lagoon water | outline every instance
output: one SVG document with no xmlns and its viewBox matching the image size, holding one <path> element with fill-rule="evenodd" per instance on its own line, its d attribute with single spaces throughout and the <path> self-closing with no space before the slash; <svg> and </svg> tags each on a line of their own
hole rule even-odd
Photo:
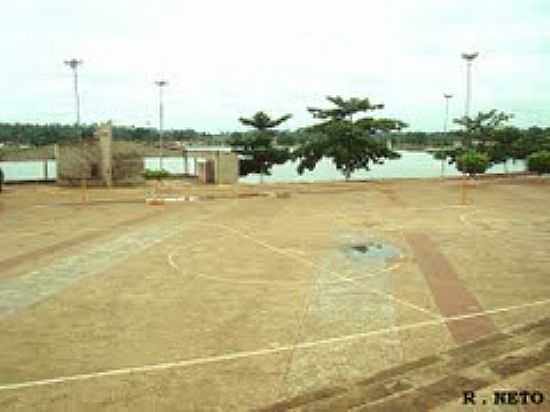
<svg viewBox="0 0 550 412">
<path fill-rule="evenodd" d="M 381 165 L 372 165 L 370 171 L 358 171 L 352 175 L 352 179 L 368 179 L 436 177 L 441 176 L 441 161 L 434 159 L 431 154 L 419 151 L 400 151 L 402 158 L 393 160 L 387 160 Z M 329 159 L 323 159 L 313 171 L 305 171 L 303 175 L 299 175 L 296 171 L 297 162 L 288 162 L 282 165 L 274 166 L 270 176 L 263 176 L 263 182 L 307 182 L 344 180 L 343 176 Z M 0 166 L 4 173 L 6 181 L 45 180 L 45 161 L 1 161 Z M 177 157 L 163 158 L 163 168 L 172 173 L 183 173 L 185 169 L 184 159 Z M 56 160 L 47 160 L 47 166 L 48 180 L 54 180 L 56 176 Z M 146 157 L 144 160 L 146 169 L 159 169 L 159 159 L 155 157 Z M 510 172 L 525 171 L 525 163 L 522 161 L 510 162 L 507 166 Z M 444 176 L 457 176 L 461 175 L 454 165 L 445 164 Z M 260 183 L 260 176 L 254 174 L 239 179 L 244 183 Z M 487 173 L 504 173 L 504 166 L 500 164 L 492 167 Z M 189 173 L 194 173 L 193 162 L 189 161 Z"/>
<path fill-rule="evenodd" d="M 6 182 L 13 181 L 48 180 L 55 180 L 56 174 L 56 164 L 55 160 L 41 160 L 37 161 L 0 161 L 0 167 L 4 174 L 4 178 Z M 47 180 L 45 175 L 46 170 L 45 167 L 47 167 Z"/>
<path fill-rule="evenodd" d="M 387 160 L 382 164 L 371 165 L 369 171 L 362 170 L 352 174 L 351 179 L 375 179 L 398 178 L 424 178 L 441 176 L 441 161 L 435 160 L 430 153 L 418 151 L 399 151 L 401 158 L 392 160 Z M 313 171 L 305 171 L 302 176 L 296 172 L 297 162 L 288 162 L 282 165 L 274 166 L 270 176 L 263 176 L 263 182 L 306 182 L 325 181 L 344 180 L 343 176 L 336 168 L 333 162 L 326 158 L 319 162 Z M 508 171 L 513 172 L 525 171 L 525 163 L 521 161 L 513 162 L 509 161 L 507 165 Z M 462 175 L 454 165 L 448 165 L 445 161 L 444 170 L 444 176 L 458 176 Z M 257 183 L 261 181 L 259 175 L 249 175 L 240 179 L 241 182 L 250 183 Z M 489 169 L 487 173 L 504 173 L 504 165 L 498 164 Z"/>
</svg>

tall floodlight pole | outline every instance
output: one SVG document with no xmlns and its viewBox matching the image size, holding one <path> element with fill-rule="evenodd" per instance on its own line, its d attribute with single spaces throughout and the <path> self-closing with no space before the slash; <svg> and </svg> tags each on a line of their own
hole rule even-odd
<svg viewBox="0 0 550 412">
<path fill-rule="evenodd" d="M 477 58 L 479 54 L 478 52 L 473 52 L 469 53 L 462 53 L 461 56 L 466 62 L 467 66 L 467 85 L 465 107 L 465 117 L 469 117 L 470 113 L 471 97 L 471 69 L 473 60 Z"/>
<path fill-rule="evenodd" d="M 159 88 L 159 167 L 161 171 L 163 168 L 163 119 L 164 115 L 163 98 L 163 88 L 168 85 L 168 82 L 164 80 L 155 81 L 155 83 Z"/>
<path fill-rule="evenodd" d="M 451 94 L 446 94 L 442 95 L 444 96 L 446 102 L 445 107 L 445 115 L 443 128 L 444 134 L 446 134 L 448 130 L 448 121 L 449 115 L 450 99 L 454 96 Z M 441 156 L 440 161 L 441 159 L 441 177 L 444 178 L 445 172 L 445 166 L 446 156 Z"/>
<path fill-rule="evenodd" d="M 76 124 L 77 128 L 80 124 L 80 100 L 78 88 L 78 66 L 84 62 L 82 60 L 74 58 L 70 60 L 66 60 L 63 62 L 73 70 L 74 86 L 75 103 L 76 119 Z"/>
<path fill-rule="evenodd" d="M 451 94 L 444 94 L 445 101 L 446 101 L 445 111 L 444 128 L 443 126 L 444 133 L 447 133 L 448 127 L 449 110 L 450 104 L 450 99 L 454 96 Z"/>
</svg>

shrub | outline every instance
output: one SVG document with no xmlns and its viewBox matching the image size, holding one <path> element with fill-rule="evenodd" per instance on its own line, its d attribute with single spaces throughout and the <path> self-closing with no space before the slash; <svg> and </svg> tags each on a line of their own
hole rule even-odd
<svg viewBox="0 0 550 412">
<path fill-rule="evenodd" d="M 545 174 L 550 173 L 550 151 L 540 151 L 532 154 L 527 158 L 527 167 L 530 172 L 534 172 L 540 174 Z"/>
<path fill-rule="evenodd" d="M 161 170 L 154 170 L 146 169 L 144 173 L 144 178 L 147 179 L 159 179 L 157 180 L 171 176 L 171 174 L 167 171 L 163 169 Z"/>
<path fill-rule="evenodd" d="M 488 155 L 484 153 L 477 152 L 473 151 L 469 151 L 460 156 L 456 160 L 456 165 L 458 170 L 471 176 L 478 174 L 484 173 L 488 168 L 490 163 Z"/>
</svg>

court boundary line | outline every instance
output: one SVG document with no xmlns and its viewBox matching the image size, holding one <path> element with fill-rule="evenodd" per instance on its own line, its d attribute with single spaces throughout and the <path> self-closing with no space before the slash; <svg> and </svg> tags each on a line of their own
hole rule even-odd
<svg viewBox="0 0 550 412">
<path fill-rule="evenodd" d="M 257 239 L 250 235 L 226 225 L 207 223 L 199 223 L 199 225 L 209 226 L 221 228 L 230 231 L 250 240 L 270 250 L 306 264 L 319 270 L 323 270 L 330 274 L 339 278 L 346 282 L 351 282 L 362 286 L 355 281 L 337 272 L 331 270 L 327 270 L 318 264 L 311 260 L 300 256 L 295 255 L 261 240 Z M 375 289 L 369 289 L 369 291 L 376 294 L 397 302 L 435 318 L 440 318 L 442 316 L 405 300 L 399 299 L 394 296 Z"/>
<path fill-rule="evenodd" d="M 298 349 L 308 349 L 323 345 L 349 341 L 408 330 L 440 325 L 448 322 L 457 321 L 506 312 L 543 305 L 550 303 L 550 299 L 545 299 L 522 304 L 481 311 L 464 315 L 446 317 L 404 325 L 385 328 L 335 337 L 314 341 L 308 341 L 293 345 L 285 345 L 273 348 L 266 348 L 250 351 L 237 352 L 207 357 L 201 357 L 178 361 L 115 369 L 90 373 L 61 376 L 52 378 L 0 385 L 0 391 L 16 390 L 42 386 L 82 381 L 105 377 L 128 375 L 136 373 L 145 373 L 164 370 L 211 364 L 226 361 L 230 361 L 286 352 Z"/>
<path fill-rule="evenodd" d="M 550 299 L 545 299 L 522 304 L 480 311 L 467 314 L 447 317 L 442 316 L 434 319 L 400 326 L 393 326 L 376 330 L 345 335 L 314 341 L 307 341 L 292 345 L 284 345 L 272 348 L 266 348 L 250 351 L 237 352 L 207 357 L 201 357 L 184 360 L 108 370 L 103 371 L 72 375 L 0 385 L 0 391 L 6 391 L 73 382 L 85 381 L 98 378 L 116 376 L 128 375 L 136 373 L 144 373 L 211 364 L 220 362 L 237 360 L 286 352 L 298 349 L 308 349 L 332 343 L 344 342 L 408 330 L 440 325 L 448 322 L 457 321 L 506 312 L 543 305 L 550 303 Z M 223 227 L 239 234 L 273 251 L 304 262 L 311 266 L 320 267 L 316 263 L 278 248 L 232 228 L 220 225 L 195 222 L 193 224 Z M 350 282 L 354 281 L 334 272 L 329 271 Z"/>
<path fill-rule="evenodd" d="M 288 287 L 309 284 L 312 282 L 306 281 L 294 280 L 296 281 L 263 280 L 254 278 L 249 280 L 241 280 L 224 277 L 209 275 L 202 273 L 198 273 L 197 276 L 198 277 L 217 282 L 241 285 L 268 285 Z M 350 280 L 340 280 L 320 282 L 322 284 L 337 284 L 350 281 L 359 281 L 365 279 L 373 278 L 381 276 L 385 273 L 391 272 L 399 268 L 402 264 L 400 261 L 388 267 L 382 269 L 377 273 L 367 272 L 366 275 L 358 277 L 348 278 Z M 179 246 L 171 250 L 167 255 L 168 264 L 176 271 L 182 272 L 183 270 L 175 261 L 175 257 L 181 254 L 176 252 L 186 247 L 189 247 L 198 244 L 207 243 L 218 239 L 210 239 L 208 240 L 199 240 L 184 246 Z M 226 236 L 221 236 L 222 240 Z"/>
</svg>

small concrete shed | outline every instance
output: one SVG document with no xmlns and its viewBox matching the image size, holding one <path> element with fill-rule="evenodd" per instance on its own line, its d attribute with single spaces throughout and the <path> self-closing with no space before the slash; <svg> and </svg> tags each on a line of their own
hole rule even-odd
<svg viewBox="0 0 550 412">
<path fill-rule="evenodd" d="M 239 178 L 239 159 L 237 154 L 231 151 L 231 148 L 224 147 L 200 148 L 195 148 L 189 147 L 184 149 L 183 153 L 185 164 L 186 173 L 188 173 L 189 166 L 189 162 L 193 161 L 194 165 L 194 169 L 201 183 L 210 184 L 233 184 L 238 182 Z"/>
</svg>

